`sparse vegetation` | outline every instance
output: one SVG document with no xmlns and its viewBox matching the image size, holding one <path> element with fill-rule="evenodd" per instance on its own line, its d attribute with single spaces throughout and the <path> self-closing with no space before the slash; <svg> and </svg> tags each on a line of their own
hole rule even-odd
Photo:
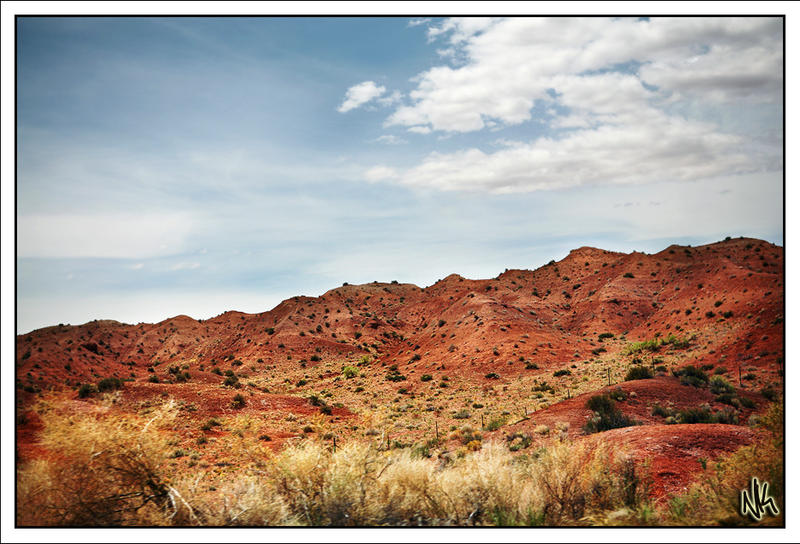
<svg viewBox="0 0 800 544">
<path fill-rule="evenodd" d="M 708 375 L 703 370 L 692 365 L 688 365 L 681 369 L 672 371 L 674 375 L 680 378 L 680 382 L 684 385 L 690 385 L 696 387 L 703 387 L 708 384 L 709 380 Z"/>
<path fill-rule="evenodd" d="M 639 342 L 635 342 L 628 345 L 624 351 L 627 354 L 636 354 L 645 351 L 656 352 L 660 350 L 660 348 L 666 345 L 671 346 L 676 349 L 684 349 L 690 346 L 693 339 L 690 337 L 680 338 L 670 333 L 666 338 L 656 338 Z"/>
<path fill-rule="evenodd" d="M 653 378 L 653 374 L 650 368 L 639 365 L 635 366 L 631 367 L 625 377 L 626 382 L 627 381 Z"/>
<path fill-rule="evenodd" d="M 584 426 L 584 432 L 588 434 L 593 433 L 600 432 L 612 429 L 636 425 L 636 422 L 622 413 L 616 405 L 616 401 L 610 396 L 605 394 L 591 396 L 586 403 L 587 408 L 593 411 L 594 415 L 588 420 Z"/>
<path fill-rule="evenodd" d="M 782 427 L 777 424 L 784 382 L 782 249 L 759 243 L 752 254 L 743 255 L 744 242 L 735 241 L 722 248 L 707 245 L 673 257 L 583 250 L 554 266 L 533 271 L 509 270 L 492 280 L 450 280 L 421 289 L 409 284 L 374 283 L 333 290 L 319 297 L 294 297 L 273 311 L 256 314 L 231 313 L 205 321 L 176 319 L 156 324 L 95 323 L 36 331 L 18 337 L 16 369 L 18 460 L 16 476 L 18 525 L 197 526 L 330 525 L 336 526 L 631 525 L 752 525 L 736 512 L 745 472 L 770 481 L 770 491 L 782 508 Z M 730 456 L 720 453 L 748 443 L 753 444 Z M 759 247 L 773 268 L 761 269 Z M 656 478 L 655 495 L 648 494 L 649 477 Z M 781 524 L 781 517 L 767 517 L 761 524 Z M 640 282 L 614 282 L 624 274 Z M 576 433 L 593 434 L 571 442 Z"/>
</svg>

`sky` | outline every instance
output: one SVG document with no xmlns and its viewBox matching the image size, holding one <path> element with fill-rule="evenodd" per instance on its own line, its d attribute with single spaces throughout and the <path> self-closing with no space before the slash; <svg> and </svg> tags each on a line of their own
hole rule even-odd
<svg viewBox="0 0 800 544">
<path fill-rule="evenodd" d="M 783 245 L 783 19 L 765 17 L 593 18 L 188 18 L 22 18 L 17 18 L 16 332 L 52 325 L 110 318 L 129 323 L 156 322 L 180 314 L 207 319 L 228 310 L 263 312 L 294 295 L 317 296 L 345 282 L 397 281 L 426 286 L 454 272 L 474 279 L 493 277 L 509 268 L 533 269 L 584 245 L 619 251 L 658 252 L 673 243 L 697 245 L 745 235 Z"/>
</svg>

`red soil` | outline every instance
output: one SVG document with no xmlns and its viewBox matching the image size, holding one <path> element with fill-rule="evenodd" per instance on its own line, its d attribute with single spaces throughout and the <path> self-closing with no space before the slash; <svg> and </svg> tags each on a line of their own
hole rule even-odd
<svg viewBox="0 0 800 544">
<path fill-rule="evenodd" d="M 120 392 L 116 409 L 136 411 L 145 403 L 171 397 L 183 403 L 185 416 L 181 431 L 196 439 L 199 423 L 213 417 L 231 418 L 242 413 L 263 419 L 263 431 L 275 439 L 268 446 L 277 447 L 313 418 L 322 417 L 327 427 L 340 437 L 359 436 L 370 426 L 366 413 L 389 409 L 393 436 L 415 440 L 431 436 L 434 416 L 446 428 L 442 418 L 468 406 L 474 427 L 480 403 L 486 415 L 536 409 L 529 420 L 504 427 L 499 433 L 530 432 L 535 425 L 569 422 L 569 436 L 577 437 L 590 414 L 585 405 L 587 395 L 605 387 L 608 378 L 636 396 L 621 403 L 621 409 L 646 425 L 600 434 L 621 437 L 658 454 L 662 489 L 672 489 L 667 473 L 690 474 L 698 467 L 681 463 L 684 442 L 717 426 L 661 426 L 662 419 L 650 414 L 654 402 L 680 409 L 706 403 L 720 410 L 709 390 L 683 386 L 673 377 L 619 383 L 637 356 L 647 366 L 665 365 L 669 371 L 687 365 L 712 365 L 761 411 L 767 402 L 756 392 L 766 386 L 782 389 L 784 287 L 783 248 L 756 239 L 735 239 L 698 247 L 671 246 L 656 254 L 625 254 L 584 247 L 537 270 L 507 270 L 493 279 L 472 281 L 453 274 L 426 288 L 396 283 L 347 284 L 317 297 L 294 297 L 261 314 L 227 312 L 207 321 L 178 316 L 156 324 L 127 325 L 113 321 L 95 321 L 82 325 L 57 325 L 17 336 L 17 414 L 29 414 L 38 395 L 23 391 L 62 391 L 75 398 L 78 383 L 95 383 L 110 375 L 128 381 Z M 699 442 L 697 456 L 711 456 L 755 438 L 756 434 L 743 427 L 733 427 Z M 671 335 L 692 340 L 687 348 L 662 347 L 658 353 L 625 354 L 629 343 Z M 18 452 L 23 457 L 32 451 L 38 429 L 34 417 L 20 419 L 17 430 Z M 236 372 L 241 389 L 226 388 L 215 370 Z M 307 399 L 313 393 L 329 404 L 332 413 L 325 415 Z M 555 393 L 532 394 L 532 387 L 546 381 Z M 344 365 L 355 366 L 361 375 L 348 380 L 341 372 Z M 244 394 L 246 405 L 238 410 L 230 402 L 236 393 Z M 190 372 L 188 382 L 177 382 L 175 372 Z M 739 421 L 745 425 L 752 410 L 740 410 Z M 405 376 L 404 381 L 388 381 L 387 374 Z M 570 370 L 571 375 L 555 377 L 555 370 Z M 720 450 L 719 442 L 732 440 L 730 448 Z M 600 333 L 613 333 L 613 338 L 600 340 Z M 75 401 L 76 407 L 96 400 Z"/>
</svg>

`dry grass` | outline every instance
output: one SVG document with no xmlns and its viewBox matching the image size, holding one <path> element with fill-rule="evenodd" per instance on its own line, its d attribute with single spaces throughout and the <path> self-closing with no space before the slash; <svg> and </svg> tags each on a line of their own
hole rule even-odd
<svg viewBox="0 0 800 544">
<path fill-rule="evenodd" d="M 441 452 L 438 457 L 424 458 L 413 447 L 386 451 L 370 441 L 351 441 L 334 450 L 322 440 L 309 439 L 275 453 L 253 447 L 231 448 L 239 452 L 235 469 L 220 475 L 212 487 L 201 481 L 205 474 L 180 474 L 167 462 L 175 405 L 168 404 L 138 417 L 95 413 L 71 417 L 54 408 L 43 410 L 43 443 L 53 455 L 21 467 L 18 476 L 18 524 L 72 526 L 114 525 L 241 526 L 290 525 L 340 526 L 497 525 L 503 526 L 624 524 L 699 525 L 720 523 L 738 509 L 738 491 L 746 486 L 741 482 L 752 474 L 777 485 L 783 477 L 774 469 L 781 453 L 778 439 L 768 448 L 748 447 L 710 468 L 703 483 L 685 495 L 656 510 L 648 501 L 647 469 L 608 445 L 592 447 L 559 439 L 533 453 L 513 455 L 504 442 L 479 443 L 479 450 L 459 456 Z M 249 425 L 244 419 L 234 421 L 236 428 Z M 783 492 L 773 487 L 773 495 Z"/>
<path fill-rule="evenodd" d="M 180 500 L 169 485 L 161 468 L 168 452 L 167 437 L 162 429 L 174 419 L 177 411 L 173 403 L 169 403 L 150 414 L 148 419 L 131 416 L 106 416 L 102 411 L 81 416 L 67 415 L 58 409 L 46 406 L 40 407 L 45 425 L 40 442 L 53 454 L 49 459 L 36 461 L 22 469 L 17 476 L 17 521 L 19 525 L 110 526 L 157 523 L 163 520 L 162 514 L 167 505 Z"/>
</svg>

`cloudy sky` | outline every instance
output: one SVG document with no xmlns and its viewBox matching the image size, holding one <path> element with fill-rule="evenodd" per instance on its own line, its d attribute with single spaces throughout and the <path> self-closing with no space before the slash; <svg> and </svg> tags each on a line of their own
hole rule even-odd
<svg viewBox="0 0 800 544">
<path fill-rule="evenodd" d="M 453 272 L 472 278 L 494 277 L 506 268 L 535 268 L 584 244 L 619 251 L 657 252 L 672 243 L 701 244 L 743 234 L 783 245 L 783 20 L 772 18 L 514 18 L 510 19 L 308 18 L 23 18 L 17 20 L 17 332 L 59 323 L 82 323 L 96 318 L 153 322 L 182 313 L 205 319 L 229 309 L 260 312 L 295 294 L 318 295 L 342 283 L 396 280 L 426 286 Z"/>
</svg>

